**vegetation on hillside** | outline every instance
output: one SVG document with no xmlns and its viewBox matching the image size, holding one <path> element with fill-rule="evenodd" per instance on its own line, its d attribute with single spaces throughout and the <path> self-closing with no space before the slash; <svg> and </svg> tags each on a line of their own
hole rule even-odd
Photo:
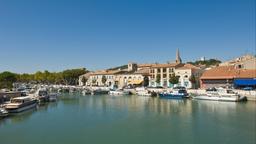
<svg viewBox="0 0 256 144">
<path fill-rule="evenodd" d="M 123 65 L 121 66 L 120 66 L 108 69 L 109 70 L 115 70 L 122 69 L 120 70 L 124 69 L 127 69 L 128 67 L 128 65 Z"/>
<path fill-rule="evenodd" d="M 222 62 L 220 60 L 214 59 L 208 59 L 210 60 L 201 61 L 201 60 L 193 62 L 188 62 L 186 63 L 192 64 L 197 66 L 200 65 L 204 65 L 208 67 L 209 66 L 215 66 L 220 64 Z"/>
</svg>

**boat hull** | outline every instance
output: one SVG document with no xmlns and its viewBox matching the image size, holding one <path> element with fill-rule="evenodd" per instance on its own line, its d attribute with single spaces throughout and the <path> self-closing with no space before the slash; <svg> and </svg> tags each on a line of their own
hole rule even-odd
<svg viewBox="0 0 256 144">
<path fill-rule="evenodd" d="M 31 104 L 22 106 L 15 108 L 10 108 L 6 107 L 6 110 L 10 113 L 17 113 L 25 111 L 36 107 L 37 106 L 37 102 L 35 101 L 34 100 Z"/>
<path fill-rule="evenodd" d="M 161 98 L 170 99 L 181 99 L 185 98 L 185 95 L 181 95 L 167 94 L 159 94 L 160 99 Z"/>
<path fill-rule="evenodd" d="M 8 112 L 4 109 L 1 109 L 0 107 L 0 118 L 3 117 L 4 117 L 8 116 Z"/>
<path fill-rule="evenodd" d="M 126 92 L 119 92 L 115 91 L 111 91 L 110 90 L 109 95 L 116 96 L 128 95 L 130 93 Z"/>
<path fill-rule="evenodd" d="M 216 101 L 221 101 L 232 102 L 236 102 L 241 101 L 245 99 L 245 97 L 237 97 L 239 96 L 235 97 L 229 97 L 215 96 L 197 96 L 193 98 L 197 100 L 201 100 Z"/>
</svg>

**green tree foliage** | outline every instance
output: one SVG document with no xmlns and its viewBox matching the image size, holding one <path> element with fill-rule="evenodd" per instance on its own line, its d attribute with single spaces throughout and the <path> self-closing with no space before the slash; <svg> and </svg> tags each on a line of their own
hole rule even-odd
<svg viewBox="0 0 256 144">
<path fill-rule="evenodd" d="M 101 80 L 104 85 L 105 85 L 105 84 L 107 80 L 106 76 L 104 75 L 103 75 Z"/>
<path fill-rule="evenodd" d="M 178 84 L 179 82 L 179 76 L 174 75 L 176 74 L 171 74 L 169 80 L 170 83 L 173 84 Z"/>
<path fill-rule="evenodd" d="M 0 73 L 0 88 L 11 88 L 13 83 L 17 82 L 26 83 L 33 83 L 52 84 L 61 84 L 74 85 L 78 84 L 79 76 L 84 74 L 88 72 L 85 68 L 81 68 L 83 69 L 74 69 L 66 70 L 62 72 L 53 72 L 45 71 L 43 72 L 39 71 L 33 74 L 25 74 L 27 73 L 21 74 L 15 74 L 10 72 L 6 72 Z"/>
<path fill-rule="evenodd" d="M 109 70 L 114 70 L 123 69 L 127 69 L 128 67 L 128 65 L 123 65 L 121 66 L 120 66 L 108 69 Z"/>
<path fill-rule="evenodd" d="M 196 77 L 193 75 L 191 75 L 189 79 L 189 81 L 193 84 L 197 83 L 196 82 Z"/>
<path fill-rule="evenodd" d="M 74 69 L 66 70 L 62 72 L 62 77 L 64 81 L 64 83 L 70 85 L 74 85 L 78 84 L 79 76 L 83 75 L 83 74 L 87 73 L 87 70 L 83 68 L 84 69 Z"/>
<path fill-rule="evenodd" d="M 2 73 L 0 73 L 0 86 L 1 90 L 3 88 L 12 88 L 13 84 L 13 83 L 17 81 L 17 76 L 18 78 L 17 74 L 6 71 Z"/>
<path fill-rule="evenodd" d="M 149 77 L 148 76 L 144 76 L 143 85 L 145 87 L 147 87 L 149 84 Z"/>
<path fill-rule="evenodd" d="M 157 74 L 156 79 L 156 83 L 160 84 L 161 78 L 160 74 Z"/>
<path fill-rule="evenodd" d="M 206 65 L 208 67 L 209 66 L 213 66 L 218 65 L 222 62 L 220 60 L 214 59 L 210 59 L 208 60 L 202 61 L 188 62 L 189 63 L 195 65 Z"/>
<path fill-rule="evenodd" d="M 93 79 L 92 82 L 93 85 L 95 85 L 97 81 L 96 79 Z"/>
<path fill-rule="evenodd" d="M 83 76 L 81 82 L 82 80 L 83 85 L 85 86 L 87 81 L 89 80 L 87 78 Z"/>
</svg>

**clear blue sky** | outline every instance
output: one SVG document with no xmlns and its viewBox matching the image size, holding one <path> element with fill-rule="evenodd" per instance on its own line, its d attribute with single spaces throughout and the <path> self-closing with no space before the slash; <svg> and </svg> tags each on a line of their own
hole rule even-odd
<svg viewBox="0 0 256 144">
<path fill-rule="evenodd" d="M 64 69 L 72 68 L 85 67 L 91 70 L 101 69 L 114 66 L 125 64 L 130 61 L 142 63 L 157 62 L 164 62 L 175 59 L 175 52 L 178 47 L 180 50 L 181 56 L 184 61 L 196 60 L 203 56 L 207 58 L 217 58 L 223 60 L 227 60 L 246 53 L 255 53 L 255 0 L 0 0 L 0 71 L 26 72 L 30 73 L 40 70 L 60 71 Z"/>
</svg>

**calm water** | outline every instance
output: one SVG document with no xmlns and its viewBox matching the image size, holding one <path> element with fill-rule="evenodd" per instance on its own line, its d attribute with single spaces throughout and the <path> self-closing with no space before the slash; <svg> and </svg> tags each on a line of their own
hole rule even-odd
<svg viewBox="0 0 256 144">
<path fill-rule="evenodd" d="M 256 144 L 256 102 L 236 103 L 214 102 L 186 100 L 163 100 L 156 98 L 149 98 L 133 96 L 114 97 L 110 96 L 90 96 L 68 95 L 63 95 L 57 103 L 52 103 L 41 107 L 36 110 L 29 111 L 20 115 L 11 116 L 5 119 L 0 120 L 0 144 L 69 144 L 74 143 L 103 144 L 154 144 L 175 143 L 180 144 L 184 143 L 201 144 L 215 144 L 219 143 L 234 144 Z"/>
</svg>

